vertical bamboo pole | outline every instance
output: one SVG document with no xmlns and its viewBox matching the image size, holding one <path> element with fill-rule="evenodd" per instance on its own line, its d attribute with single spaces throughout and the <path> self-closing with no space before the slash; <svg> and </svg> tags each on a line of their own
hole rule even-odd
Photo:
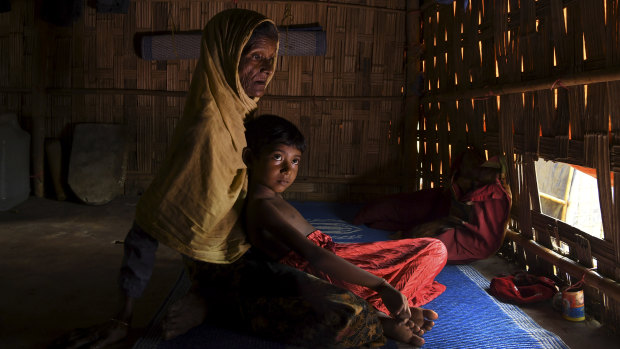
<svg viewBox="0 0 620 349">
<path fill-rule="evenodd" d="M 420 103 L 417 88 L 418 79 L 420 72 L 420 0 L 407 0 L 406 7 L 407 12 L 406 17 L 406 35 L 407 43 L 406 66 L 406 89 L 404 127 L 404 174 L 405 182 L 403 185 L 403 191 L 412 191 L 418 189 L 418 174 L 416 170 L 418 161 L 417 144 L 417 128 L 419 117 Z"/>
<path fill-rule="evenodd" d="M 567 180 L 567 181 L 564 192 L 563 201 L 562 205 L 563 205 L 560 219 L 565 222 L 566 220 L 567 209 L 569 197 L 570 197 L 570 193 L 572 181 L 574 174 L 574 168 L 570 166 L 569 170 L 569 174 Z"/>
<path fill-rule="evenodd" d="M 47 95 L 46 91 L 47 83 L 47 61 L 50 43 L 53 39 L 49 37 L 51 28 L 46 22 L 40 19 L 41 2 L 37 0 L 35 8 L 35 21 L 36 31 L 34 43 L 33 58 L 32 87 L 32 142 L 31 146 L 32 184 L 34 195 L 39 198 L 44 197 L 44 148 L 45 126 L 45 115 L 47 108 Z"/>
</svg>

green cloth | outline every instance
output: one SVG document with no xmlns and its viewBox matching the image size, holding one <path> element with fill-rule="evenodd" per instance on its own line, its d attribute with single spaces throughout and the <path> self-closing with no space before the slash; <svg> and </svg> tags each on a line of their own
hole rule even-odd
<svg viewBox="0 0 620 349">
<path fill-rule="evenodd" d="M 239 220 L 247 187 L 246 167 L 242 161 L 241 152 L 246 145 L 243 124 L 246 116 L 257 107 L 257 98 L 250 98 L 243 90 L 238 74 L 238 66 L 242 51 L 253 31 L 260 23 L 273 21 L 258 13 L 242 9 L 231 9 L 219 13 L 207 23 L 202 36 L 201 55 L 194 72 L 183 115 L 176 127 L 170 148 L 162 165 L 150 186 L 139 200 L 136 211 L 136 221 L 139 226 L 162 243 L 196 260 L 213 263 L 231 263 L 241 257 L 250 247 Z"/>
</svg>

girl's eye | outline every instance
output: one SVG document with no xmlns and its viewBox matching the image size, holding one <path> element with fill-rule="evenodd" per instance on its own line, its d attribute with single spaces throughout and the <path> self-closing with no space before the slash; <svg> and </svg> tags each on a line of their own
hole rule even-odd
<svg viewBox="0 0 620 349">
<path fill-rule="evenodd" d="M 292 164 L 297 165 L 299 164 L 299 159 L 293 159 L 292 162 Z"/>
<path fill-rule="evenodd" d="M 274 160 L 280 161 L 281 159 L 282 161 L 282 156 L 279 154 L 274 154 L 273 156 Z"/>
<path fill-rule="evenodd" d="M 252 54 L 252 58 L 256 60 L 260 60 L 261 58 L 262 57 L 258 54 L 254 54 L 253 56 Z"/>
</svg>

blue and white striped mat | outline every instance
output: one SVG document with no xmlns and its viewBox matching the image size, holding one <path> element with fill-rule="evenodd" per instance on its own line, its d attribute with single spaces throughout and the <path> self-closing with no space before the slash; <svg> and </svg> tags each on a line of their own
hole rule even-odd
<svg viewBox="0 0 620 349">
<path fill-rule="evenodd" d="M 435 323 L 434 328 L 424 336 L 426 343 L 424 348 L 443 348 L 510 349 L 568 349 L 567 345 L 555 334 L 541 327 L 517 306 L 500 302 L 487 292 L 490 282 L 471 266 L 463 265 L 459 266 L 446 266 L 435 279 L 447 287 L 446 291 L 437 298 L 424 306 L 439 313 L 439 318 Z"/>
<path fill-rule="evenodd" d="M 446 266 L 436 279 L 447 287 L 446 291 L 424 307 L 435 311 L 440 315 L 433 329 L 424 336 L 426 343 L 423 348 L 432 349 L 569 349 L 567 345 L 556 335 L 540 326 L 517 306 L 500 302 L 487 293 L 490 282 L 471 266 Z M 189 282 L 186 277 L 181 277 L 151 323 L 146 335 L 138 340 L 133 349 L 174 348 L 236 348 L 267 349 L 284 348 L 282 344 L 274 343 L 228 330 L 203 325 L 172 341 L 166 342 L 160 338 L 159 327 L 161 318 L 170 304 L 181 297 L 189 288 Z M 362 226 L 354 226 L 349 223 L 361 205 L 309 202 L 302 203 L 294 202 L 293 205 L 317 228 L 330 235 L 338 242 L 361 242 L 387 240 L 390 233 Z M 396 344 L 390 340 L 384 348 L 395 348 Z M 401 349 L 407 346 L 398 345 Z"/>
</svg>

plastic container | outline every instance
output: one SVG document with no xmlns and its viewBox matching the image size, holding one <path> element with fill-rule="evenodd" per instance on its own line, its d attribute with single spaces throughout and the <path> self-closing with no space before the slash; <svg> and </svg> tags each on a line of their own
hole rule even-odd
<svg viewBox="0 0 620 349">
<path fill-rule="evenodd" d="M 16 114 L 9 113 L 0 115 L 0 211 L 5 211 L 10 209 L 25 201 L 28 197 L 30 193 L 29 158 L 30 144 L 30 135 L 19 127 Z"/>
</svg>

